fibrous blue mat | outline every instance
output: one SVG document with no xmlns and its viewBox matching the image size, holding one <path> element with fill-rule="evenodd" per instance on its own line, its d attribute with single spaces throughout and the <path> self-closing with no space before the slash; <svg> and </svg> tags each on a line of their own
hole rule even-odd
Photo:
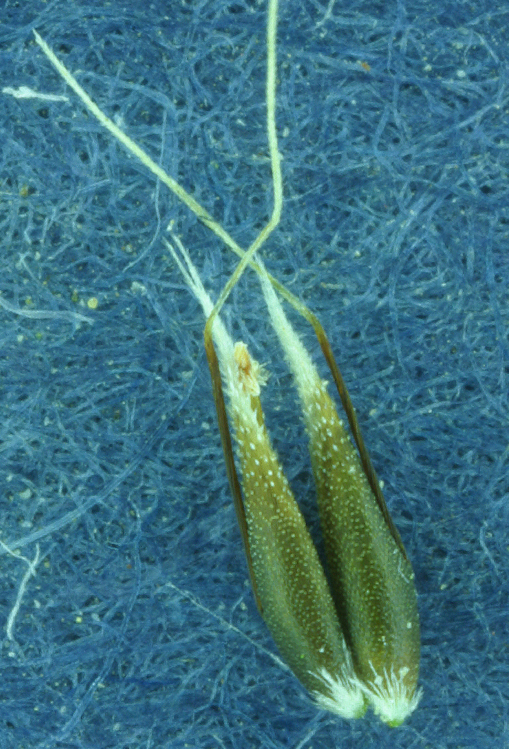
<svg viewBox="0 0 509 749">
<path fill-rule="evenodd" d="M 171 221 L 216 297 L 236 263 L 230 252 L 91 117 L 35 44 L 31 29 L 37 29 L 103 108 L 246 247 L 271 211 L 271 184 L 265 130 L 265 2 L 245 0 L 90 2 L 32 0 L 29 4 L 5 2 L 0 12 L 1 146 L 0 243 L 1 626 L 0 741 L 1 749 L 247 749 L 252 748 L 501 749 L 509 747 L 508 520 L 509 495 L 508 358 L 509 290 L 509 6 L 507 2 L 285 0 L 280 8 L 277 120 L 286 186 L 282 223 L 262 252 L 269 269 L 320 316 L 346 380 L 391 510 L 415 569 L 422 626 L 421 705 L 402 728 L 389 729 L 372 716 L 349 723 L 317 709 L 293 676 L 274 660 L 275 647 L 254 603 L 222 457 L 202 336 L 203 318 L 162 242 Z M 227 325 L 273 373 L 263 398 L 274 442 L 321 550 L 306 439 L 291 380 L 270 330 L 256 279 L 248 270 L 224 311 Z M 319 356 L 312 331 L 293 314 L 307 345 Z"/>
</svg>

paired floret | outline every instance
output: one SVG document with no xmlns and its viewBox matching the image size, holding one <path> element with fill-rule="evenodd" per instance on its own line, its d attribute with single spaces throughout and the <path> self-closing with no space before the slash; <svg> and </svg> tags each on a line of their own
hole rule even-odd
<svg viewBox="0 0 509 749">
<path fill-rule="evenodd" d="M 372 491 L 356 451 L 311 358 L 286 317 L 260 262 L 262 288 L 273 326 L 279 338 L 295 380 L 304 413 L 328 565 L 330 586 L 306 525 L 267 433 L 259 394 L 267 378 L 267 370 L 251 357 L 244 342 L 234 344 L 219 318 L 214 319 L 212 337 L 217 348 L 221 375 L 211 367 L 228 472 L 244 543 L 251 580 L 258 607 L 284 659 L 320 707 L 346 718 L 361 717 L 369 703 L 388 725 L 398 725 L 415 709 L 420 695 L 416 688 L 419 664 L 419 623 L 412 569 L 401 542 Z M 214 308 L 185 249 L 176 238 L 181 257 L 169 246 L 191 289 L 200 302 L 207 317 Z M 241 479 L 237 479 L 220 379 L 225 383 Z M 206 341 L 207 352 L 213 352 L 210 341 Z"/>
</svg>

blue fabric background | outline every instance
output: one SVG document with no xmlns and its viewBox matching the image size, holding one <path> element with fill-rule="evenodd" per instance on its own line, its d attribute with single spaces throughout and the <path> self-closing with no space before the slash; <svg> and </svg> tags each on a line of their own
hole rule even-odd
<svg viewBox="0 0 509 749">
<path fill-rule="evenodd" d="M 486 749 L 509 747 L 508 523 L 509 123 L 509 6 L 507 1 L 355 0 L 351 3 L 286 0 L 280 10 L 278 119 L 285 183 L 284 219 L 263 252 L 268 268 L 320 316 L 351 393 L 390 507 L 415 568 L 422 624 L 422 704 L 404 727 L 390 730 L 372 716 L 350 724 L 316 709 L 293 676 L 274 661 L 275 647 L 254 605 L 223 463 L 202 339 L 203 318 L 161 241 L 171 220 L 216 296 L 236 262 L 217 240 L 100 127 L 61 80 L 32 39 L 36 27 L 106 112 L 192 193 L 246 247 L 272 208 L 264 119 L 265 2 L 238 1 L 4 2 L 0 14 L 1 145 L 0 402 L 1 540 L 29 561 L 41 554 L 9 633 L 6 628 L 28 565 L 2 547 L 0 727 L 1 749 L 271 748 Z M 264 399 L 269 424 L 285 468 L 320 546 L 306 438 L 288 373 L 268 324 L 256 279 L 248 271 L 225 311 L 225 322 L 273 372 Z M 13 96 L 19 86 L 68 97 L 62 102 Z M 304 322 L 292 316 L 313 352 L 318 346 Z"/>
</svg>

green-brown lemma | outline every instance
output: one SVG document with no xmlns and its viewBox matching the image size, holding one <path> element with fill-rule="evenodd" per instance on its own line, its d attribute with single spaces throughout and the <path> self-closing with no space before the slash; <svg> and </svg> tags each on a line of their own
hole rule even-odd
<svg viewBox="0 0 509 749">
<path fill-rule="evenodd" d="M 216 317 L 212 333 L 219 357 L 210 339 L 205 342 L 211 369 L 216 403 L 228 474 L 244 543 L 252 585 L 259 609 L 285 661 L 321 707 L 346 718 L 360 717 L 366 710 L 366 700 L 354 670 L 351 655 L 345 640 L 325 574 L 303 518 L 270 441 L 265 425 L 260 400 L 260 387 L 265 381 L 264 371 L 250 356 L 245 345 L 239 342 L 234 345 L 220 319 Z M 201 304 L 206 316 L 212 311 L 213 306 L 185 249 L 175 236 L 185 265 L 172 247 L 168 245 L 187 283 Z M 241 470 L 242 496 L 234 462 L 221 379 L 225 382 L 237 454 Z"/>
<path fill-rule="evenodd" d="M 330 397 L 307 351 L 291 326 L 267 277 L 261 274 L 261 283 L 273 326 L 284 350 L 300 396 L 309 440 L 309 447 L 317 491 L 318 504 L 333 596 L 344 633 L 352 654 L 355 669 L 367 697 L 377 714 L 390 725 L 399 725 L 415 708 L 421 695 L 417 687 L 420 653 L 419 621 L 413 571 L 398 533 L 391 520 L 380 489 L 366 472 Z"/>
</svg>

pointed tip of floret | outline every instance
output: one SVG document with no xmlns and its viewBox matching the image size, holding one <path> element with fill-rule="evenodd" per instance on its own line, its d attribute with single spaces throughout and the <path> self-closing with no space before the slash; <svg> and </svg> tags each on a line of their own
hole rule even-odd
<svg viewBox="0 0 509 749">
<path fill-rule="evenodd" d="M 367 705 L 361 686 L 356 677 L 339 674 L 333 675 L 323 667 L 319 672 L 314 674 L 323 686 L 323 691 L 314 690 L 312 694 L 317 706 L 346 719 L 360 718 L 366 713 Z"/>
<path fill-rule="evenodd" d="M 422 689 L 416 689 L 406 683 L 405 678 L 409 672 L 409 668 L 401 667 L 397 674 L 392 668 L 390 674 L 385 670 L 384 675 L 376 674 L 373 680 L 364 683 L 362 688 L 376 715 L 389 726 L 396 727 L 402 724 L 416 708 L 422 696 Z"/>
</svg>

